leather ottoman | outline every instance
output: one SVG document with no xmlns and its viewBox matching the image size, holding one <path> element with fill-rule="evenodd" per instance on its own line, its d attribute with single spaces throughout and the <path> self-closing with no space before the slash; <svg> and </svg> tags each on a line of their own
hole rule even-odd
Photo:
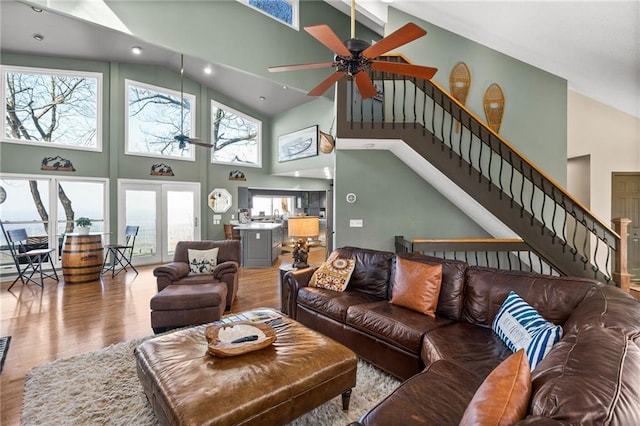
<svg viewBox="0 0 640 426">
<path fill-rule="evenodd" d="M 348 409 L 351 388 L 356 384 L 357 359 L 355 354 L 344 346 L 286 317 L 282 317 L 272 324 L 276 331 L 277 339 L 270 347 L 233 357 L 219 358 L 207 354 L 207 341 L 204 334 L 206 326 L 193 327 L 153 338 L 141 344 L 135 351 L 138 375 L 160 424 L 177 425 L 281 425 L 291 421 L 338 395 L 343 395 L 343 409 Z M 232 319 L 238 316 L 227 316 L 224 320 Z"/>
<path fill-rule="evenodd" d="M 152 297 L 150 301 L 151 315 L 151 325 L 155 334 L 174 328 L 209 323 L 220 319 L 225 311 L 227 292 L 227 285 L 223 282 L 219 283 L 196 284 L 190 285 L 183 284 L 169 285 Z"/>
</svg>

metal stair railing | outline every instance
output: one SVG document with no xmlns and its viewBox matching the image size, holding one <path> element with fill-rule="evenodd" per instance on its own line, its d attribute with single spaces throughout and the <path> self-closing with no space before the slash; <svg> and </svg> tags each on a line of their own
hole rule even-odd
<svg viewBox="0 0 640 426">
<path fill-rule="evenodd" d="M 378 90 L 378 96 L 362 101 L 351 79 L 338 82 L 337 109 L 337 138 L 382 139 L 401 139 L 507 224 L 529 244 L 534 252 L 561 274 L 589 277 L 612 283 L 614 257 L 624 240 L 563 188 L 475 115 L 434 82 L 383 72 L 370 71 L 370 76 Z M 377 59 L 408 62 L 402 55 L 389 55 Z M 460 123 L 460 132 L 455 132 L 456 123 Z"/>
</svg>

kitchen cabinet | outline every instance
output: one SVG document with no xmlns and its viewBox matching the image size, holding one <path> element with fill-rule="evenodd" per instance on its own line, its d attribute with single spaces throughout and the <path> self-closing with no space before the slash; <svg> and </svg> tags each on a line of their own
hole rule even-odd
<svg viewBox="0 0 640 426">
<path fill-rule="evenodd" d="M 252 268 L 270 267 L 280 254 L 282 245 L 281 223 L 250 223 L 248 224 L 243 224 L 233 227 L 240 232 L 242 244 L 242 256 L 241 263 L 243 267 Z"/>
<path fill-rule="evenodd" d="M 310 192 L 309 195 L 309 208 L 319 208 L 320 206 L 320 193 L 318 192 Z"/>
<path fill-rule="evenodd" d="M 238 192 L 237 201 L 239 210 L 240 209 L 250 209 L 251 207 L 251 200 L 250 191 L 248 187 L 239 187 L 237 188 Z"/>
</svg>

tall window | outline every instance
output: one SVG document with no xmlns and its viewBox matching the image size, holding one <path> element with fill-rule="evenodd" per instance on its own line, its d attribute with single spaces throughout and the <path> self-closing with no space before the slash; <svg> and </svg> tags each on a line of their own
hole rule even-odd
<svg viewBox="0 0 640 426">
<path fill-rule="evenodd" d="M 298 0 L 238 0 L 241 2 L 267 15 L 268 16 L 296 29 L 298 29 L 298 6 L 299 8 Z"/>
<path fill-rule="evenodd" d="M 196 106 L 196 96 L 184 93 L 184 102 L 181 107 L 181 93 L 176 91 L 130 80 L 125 80 L 126 92 L 126 153 L 132 155 L 139 155 L 164 158 L 169 157 L 193 161 L 195 157 L 195 149 L 188 143 L 182 146 L 173 137 L 182 134 L 189 136 L 195 127 Z"/>
<path fill-rule="evenodd" d="M 97 151 L 101 151 L 101 139 L 102 117 L 101 109 L 102 97 L 102 75 L 98 73 L 6 66 L 2 66 L 2 96 L 4 100 L 1 106 L 5 124 L 1 139 L 4 142 L 57 146 L 68 148 Z"/>
<path fill-rule="evenodd" d="M 240 112 L 212 100 L 211 105 L 211 142 L 213 146 L 212 151 L 212 162 L 217 163 L 233 164 L 254 167 L 261 167 L 261 122 Z"/>
<path fill-rule="evenodd" d="M 262 196 L 258 195 L 252 197 L 251 217 L 259 217 L 263 215 L 266 217 L 271 217 L 276 218 L 285 215 L 292 215 L 294 212 L 295 200 L 295 196 Z"/>
</svg>

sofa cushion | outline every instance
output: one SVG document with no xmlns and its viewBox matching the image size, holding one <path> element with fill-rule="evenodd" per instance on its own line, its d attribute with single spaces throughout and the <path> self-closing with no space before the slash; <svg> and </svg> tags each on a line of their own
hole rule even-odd
<svg viewBox="0 0 640 426">
<path fill-rule="evenodd" d="M 329 259 L 320 266 L 313 274 L 308 286 L 322 288 L 341 292 L 346 289 L 355 266 L 355 260 L 351 259 L 345 259 L 332 255 Z"/>
<path fill-rule="evenodd" d="M 530 368 L 534 370 L 536 366 L 560 339 L 562 335 L 562 328 L 547 321 L 518 295 L 512 291 L 505 300 L 493 323 L 492 328 L 514 353 L 521 349 L 525 349 L 529 362 Z"/>
<path fill-rule="evenodd" d="M 190 268 L 190 273 L 197 274 L 209 274 L 213 272 L 213 270 L 217 264 L 218 253 L 219 249 L 217 247 L 205 250 L 188 249 L 189 264 Z"/>
<path fill-rule="evenodd" d="M 512 425 L 525 417 L 527 413 L 531 391 L 531 374 L 525 351 L 520 350 L 504 361 L 494 370 L 490 373 L 477 390 L 465 411 L 460 424 L 464 426 L 471 425 L 485 425 L 508 426 Z"/>
<path fill-rule="evenodd" d="M 465 271 L 468 266 L 465 262 L 456 260 L 444 259 L 425 255 L 418 253 L 401 253 L 396 257 L 410 259 L 414 261 L 423 262 L 430 265 L 442 265 L 442 281 L 436 313 L 437 315 L 456 320 L 460 320 L 463 304 L 463 294 L 465 275 Z M 395 268 L 392 265 L 392 276 L 395 272 Z"/>
<path fill-rule="evenodd" d="M 477 326 L 462 322 L 458 322 L 428 331 L 423 338 L 421 357 L 426 366 L 441 359 L 450 360 L 483 378 L 487 375 L 503 360 L 514 354 L 505 344 L 490 328 Z"/>
<path fill-rule="evenodd" d="M 452 320 L 428 316 L 409 309 L 391 304 L 387 300 L 351 306 L 348 310 L 346 321 L 348 325 L 393 344 L 415 354 L 419 354 L 421 349 L 422 336 L 427 331 L 452 323 Z"/>
<path fill-rule="evenodd" d="M 517 293 L 546 319 L 554 324 L 563 325 L 593 287 L 598 285 L 597 281 L 572 277 L 555 277 L 526 272 L 500 270 L 492 268 L 474 266 L 467 268 L 463 307 L 462 320 L 477 325 L 490 326 L 507 295 L 512 290 Z"/>
<path fill-rule="evenodd" d="M 638 384 L 640 377 L 640 347 L 619 328 L 592 327 L 587 329 L 583 329 L 577 334 L 567 334 L 540 363 L 532 373 L 533 387 L 530 410 L 530 414 L 561 421 L 565 424 L 580 425 L 586 424 L 633 425 L 640 425 L 640 388 Z"/>
<path fill-rule="evenodd" d="M 297 300 L 297 304 L 320 313 L 342 323 L 346 322 L 347 311 L 350 306 L 381 300 L 374 296 L 358 292 L 353 292 L 349 291 L 341 292 L 313 287 L 303 287 L 298 290 Z"/>
<path fill-rule="evenodd" d="M 438 301 L 442 278 L 442 265 L 430 265 L 401 258 L 397 258 L 396 262 L 395 271 L 391 281 L 392 291 L 392 296 L 390 303 L 408 308 L 415 311 L 434 317 Z"/>
<path fill-rule="evenodd" d="M 355 267 L 349 282 L 347 291 L 356 291 L 361 293 L 368 294 L 380 299 L 387 299 L 391 270 L 391 264 L 396 254 L 389 252 L 352 247 L 343 247 L 335 250 L 339 258 L 352 259 L 356 261 Z"/>
<path fill-rule="evenodd" d="M 432 364 L 419 373 L 408 379 L 390 395 L 380 402 L 372 409 L 361 417 L 360 424 L 365 425 L 457 425 L 460 421 L 465 409 L 471 400 L 475 391 L 482 380 L 454 363 L 446 361 L 439 361 Z"/>
</svg>

